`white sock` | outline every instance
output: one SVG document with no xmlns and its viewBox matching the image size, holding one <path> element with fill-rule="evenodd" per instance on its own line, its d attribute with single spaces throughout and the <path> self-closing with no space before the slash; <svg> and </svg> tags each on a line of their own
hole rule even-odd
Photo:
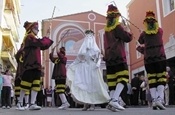
<svg viewBox="0 0 175 115">
<path fill-rule="evenodd" d="M 31 104 L 35 104 L 36 98 L 38 92 L 33 90 L 31 92 Z"/>
<path fill-rule="evenodd" d="M 164 89 L 165 89 L 164 85 L 159 85 L 157 88 L 157 92 L 159 97 L 163 100 L 164 100 Z"/>
<path fill-rule="evenodd" d="M 28 103 L 29 99 L 29 95 L 25 95 L 25 103 L 28 104 L 29 102 Z"/>
<path fill-rule="evenodd" d="M 61 100 L 62 104 L 68 101 L 67 100 L 67 99 L 64 93 L 60 93 L 62 94 L 59 94 L 59 96 Z"/>
<path fill-rule="evenodd" d="M 156 93 L 156 88 L 150 88 L 150 91 L 152 99 L 155 100 L 157 98 Z"/>
<path fill-rule="evenodd" d="M 124 87 L 125 86 L 121 83 L 118 83 L 115 90 L 114 94 L 112 98 L 115 98 L 113 99 L 118 100 L 119 97 Z"/>
<path fill-rule="evenodd" d="M 110 97 L 112 98 L 114 94 L 115 90 L 111 90 L 110 93 Z"/>
<path fill-rule="evenodd" d="M 20 95 L 18 99 L 18 100 L 19 103 L 23 103 L 23 99 L 25 95 L 25 91 L 24 90 L 20 90 Z"/>
</svg>

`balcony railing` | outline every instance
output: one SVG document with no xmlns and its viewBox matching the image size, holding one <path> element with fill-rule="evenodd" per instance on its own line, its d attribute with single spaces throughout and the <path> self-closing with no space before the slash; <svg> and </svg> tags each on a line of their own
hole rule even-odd
<svg viewBox="0 0 175 115">
<path fill-rule="evenodd" d="M 16 50 L 14 51 L 17 51 L 17 48 L 15 44 L 15 41 L 14 41 L 11 29 L 3 28 L 3 34 L 2 32 L 4 42 L 8 45 L 7 46 L 12 47 Z"/>
<path fill-rule="evenodd" d="M 19 39 L 19 36 L 17 26 L 19 25 L 16 24 L 15 17 L 12 10 L 8 9 L 5 9 L 4 12 L 4 16 L 8 26 L 9 26 L 12 32 L 12 35 L 15 37 L 13 37 L 15 41 L 17 41 L 18 43 Z"/>
<path fill-rule="evenodd" d="M 12 55 L 12 52 L 7 50 L 3 50 L 2 52 L 1 50 L 1 59 L 7 62 L 16 70 L 17 66 L 17 63 L 14 57 L 14 55 Z"/>
</svg>

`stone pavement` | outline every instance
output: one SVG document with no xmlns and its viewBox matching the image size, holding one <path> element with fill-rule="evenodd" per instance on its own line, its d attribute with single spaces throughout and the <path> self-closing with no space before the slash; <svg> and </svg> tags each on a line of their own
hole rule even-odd
<svg viewBox="0 0 175 115">
<path fill-rule="evenodd" d="M 93 111 L 81 111 L 81 108 L 69 108 L 66 110 L 59 110 L 56 108 L 42 108 L 41 110 L 33 111 L 28 110 L 24 111 L 19 111 L 14 109 L 16 108 L 14 107 L 10 109 L 4 109 L 0 108 L 0 115 L 175 115 L 175 107 L 173 106 L 174 107 L 169 107 L 165 110 L 152 110 L 151 108 L 145 107 L 136 107 L 126 108 L 126 110 L 118 112 L 113 112 L 106 109 L 97 108 Z"/>
</svg>

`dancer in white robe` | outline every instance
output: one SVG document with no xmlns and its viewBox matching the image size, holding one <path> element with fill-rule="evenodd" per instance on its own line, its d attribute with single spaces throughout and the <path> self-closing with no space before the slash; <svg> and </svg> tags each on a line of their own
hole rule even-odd
<svg viewBox="0 0 175 115">
<path fill-rule="evenodd" d="M 85 33 L 86 35 L 82 44 L 79 50 L 77 57 L 73 63 L 67 68 L 67 84 L 70 88 L 71 94 L 75 102 L 82 104 L 100 104 L 109 102 L 110 98 L 110 95 L 109 97 L 107 86 L 103 79 L 102 73 L 100 68 L 101 58 L 101 54 L 100 50 L 97 45 L 95 39 L 94 34 L 92 30 L 87 30 Z"/>
</svg>

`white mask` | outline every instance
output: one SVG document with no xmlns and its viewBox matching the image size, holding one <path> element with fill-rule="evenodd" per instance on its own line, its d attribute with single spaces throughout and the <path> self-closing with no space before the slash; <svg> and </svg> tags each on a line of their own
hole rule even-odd
<svg viewBox="0 0 175 115">
<path fill-rule="evenodd" d="M 38 28 L 33 28 L 32 31 L 35 35 L 37 35 L 39 31 Z"/>
</svg>

